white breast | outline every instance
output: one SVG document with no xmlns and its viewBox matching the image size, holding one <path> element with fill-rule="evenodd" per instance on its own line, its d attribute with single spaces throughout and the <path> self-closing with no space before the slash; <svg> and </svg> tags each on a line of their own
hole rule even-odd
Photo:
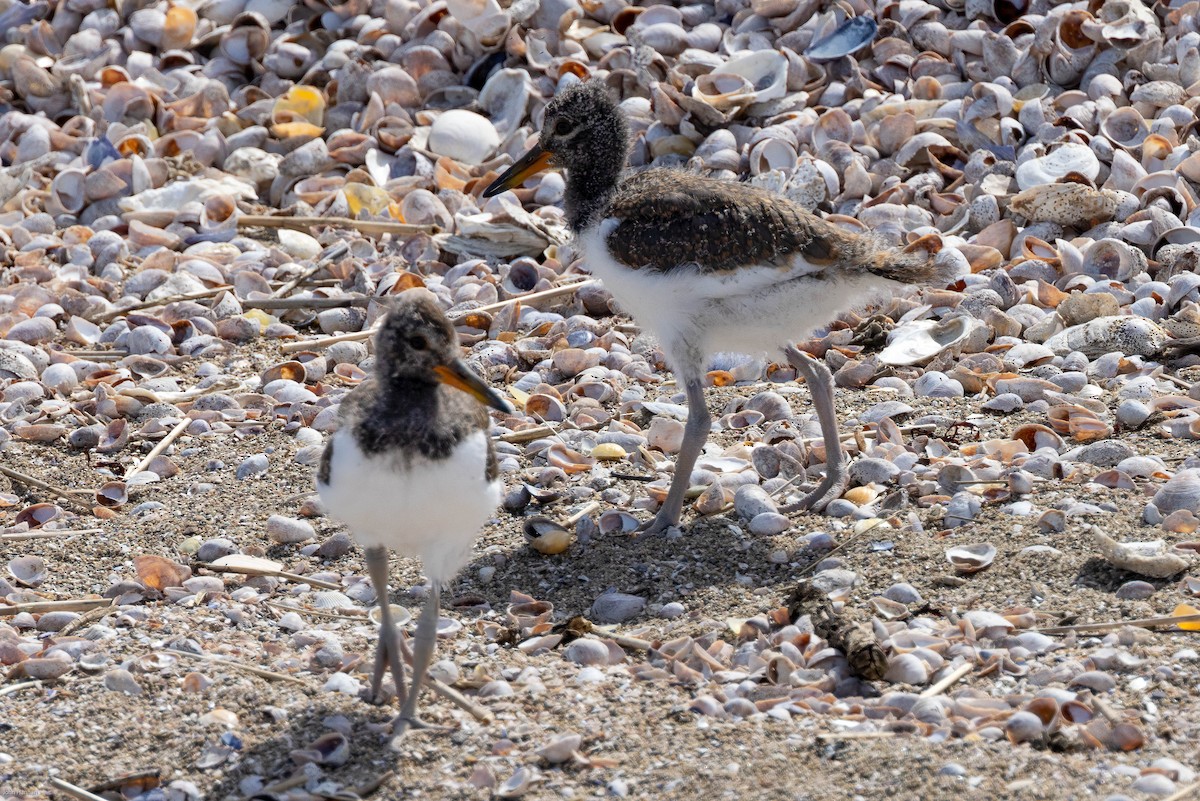
<svg viewBox="0 0 1200 801">
<path fill-rule="evenodd" d="M 492 516 L 502 497 L 502 483 L 486 480 L 487 436 L 482 430 L 465 439 L 444 461 L 415 457 L 408 464 L 389 454 L 367 456 L 360 450 L 347 425 L 334 434 L 329 484 L 317 482 L 318 493 L 330 514 L 345 523 L 356 540 L 364 547 L 382 545 L 403 555 L 421 557 L 427 577 L 444 585 L 469 560 L 471 547 L 482 525 Z"/>
<path fill-rule="evenodd" d="M 608 219 L 580 234 L 580 244 L 585 264 L 643 329 L 655 335 L 669 356 L 692 348 L 707 357 L 720 352 L 773 353 L 788 344 L 810 336 L 813 331 L 834 321 L 844 311 L 861 307 L 888 289 L 889 282 L 874 276 L 830 277 L 828 271 L 797 256 L 787 268 L 773 265 L 750 266 L 719 274 L 704 274 L 691 265 L 667 272 L 629 268 L 612 257 L 604 239 L 617 220 Z M 686 365 L 671 365 L 676 370 L 688 369 Z"/>
</svg>

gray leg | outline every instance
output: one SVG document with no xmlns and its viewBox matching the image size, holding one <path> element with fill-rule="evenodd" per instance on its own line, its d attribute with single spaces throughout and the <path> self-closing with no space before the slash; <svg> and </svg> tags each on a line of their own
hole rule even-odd
<svg viewBox="0 0 1200 801">
<path fill-rule="evenodd" d="M 388 590 L 388 552 L 383 546 L 376 546 L 365 550 L 368 572 L 375 589 L 380 607 L 381 621 L 371 688 L 371 700 L 376 703 L 382 703 L 381 688 L 382 678 L 386 664 L 392 672 L 398 699 L 403 704 L 406 700 L 405 681 L 403 667 L 400 657 L 400 647 L 391 612 Z"/>
<path fill-rule="evenodd" d="M 415 637 L 411 664 L 413 672 L 412 683 L 407 699 L 393 725 L 393 744 L 403 737 L 409 726 L 417 728 L 429 728 L 416 715 L 420 689 L 433 656 L 436 644 L 439 612 L 440 588 L 437 582 L 432 582 L 430 592 L 421 613 Z"/>
<path fill-rule="evenodd" d="M 781 509 L 784 513 L 809 509 L 820 511 L 833 500 L 840 497 L 848 480 L 847 464 L 840 440 L 835 406 L 833 377 L 826 365 L 792 346 L 788 346 L 784 351 L 789 361 L 804 378 L 809 387 L 812 400 L 822 432 L 826 453 L 826 476 L 816 489 L 804 498 Z"/>
<path fill-rule="evenodd" d="M 701 378 L 686 379 L 685 386 L 687 398 L 688 416 L 683 441 L 675 463 L 675 472 L 666 500 L 654 518 L 640 529 L 649 534 L 663 533 L 667 528 L 679 525 L 686 492 L 689 487 L 691 473 L 707 439 L 711 426 L 711 416 L 706 405 Z"/>
</svg>

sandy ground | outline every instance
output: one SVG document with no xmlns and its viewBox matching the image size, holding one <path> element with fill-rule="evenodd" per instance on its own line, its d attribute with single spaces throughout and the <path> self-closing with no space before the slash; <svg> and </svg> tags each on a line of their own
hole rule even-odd
<svg viewBox="0 0 1200 801">
<path fill-rule="evenodd" d="M 308 768 L 329 783 L 307 785 L 314 798 L 357 789 L 378 798 L 485 799 L 522 767 L 534 778 L 524 798 L 949 799 L 1098 799 L 1130 790 L 1133 780 L 1163 757 L 1196 766 L 1200 713 L 1195 633 L 1163 631 L 1126 637 L 1143 664 L 1121 675 L 1108 703 L 1117 710 L 1138 710 L 1149 742 L 1130 754 L 984 742 L 976 736 L 936 744 L 913 735 L 862 741 L 818 739 L 837 730 L 828 716 L 720 721 L 688 710 L 700 690 L 675 682 L 634 680 L 625 664 L 604 667 L 599 681 L 579 682 L 580 670 L 557 650 L 530 656 L 510 644 L 489 644 L 478 634 L 480 620 L 501 621 L 513 590 L 553 603 L 556 622 L 581 613 L 609 586 L 647 598 L 649 609 L 678 600 L 688 613 L 671 621 L 646 613 L 616 630 L 651 641 L 721 631 L 723 620 L 764 614 L 780 606 L 812 559 L 794 543 L 816 529 L 838 533 L 829 518 L 797 514 L 792 530 L 776 537 L 751 537 L 728 515 L 697 521 L 679 538 L 599 537 L 557 556 L 543 556 L 526 547 L 520 519 L 501 512 L 477 543 L 477 557 L 444 597 L 442 615 L 464 624 L 462 632 L 440 641 L 438 658 L 453 659 L 468 695 L 489 679 L 508 679 L 512 695 L 478 699 L 495 717 L 484 724 L 432 693 L 424 697 L 424 714 L 430 722 L 454 727 L 453 733 L 416 732 L 391 753 L 384 732 L 395 707 L 374 707 L 355 697 L 321 690 L 333 671 L 312 663 L 317 645 L 280 627 L 281 610 L 265 603 L 238 604 L 223 597 L 187 606 L 151 599 L 103 619 L 115 636 L 99 643 L 110 664 L 95 673 L 77 669 L 56 683 L 13 690 L 17 677 L 0 684 L 0 798 L 66 798 L 48 784 L 53 776 L 87 788 L 139 772 L 156 771 L 168 798 L 285 798 L 279 782 L 303 775 L 291 753 L 332 730 L 347 735 L 349 751 L 342 764 Z M 366 571 L 358 548 L 331 562 L 300 555 L 297 545 L 271 545 L 263 534 L 268 514 L 298 514 L 297 495 L 311 489 L 311 468 L 293 461 L 298 444 L 274 422 L 263 432 L 204 440 L 183 437 L 174 453 L 181 475 L 137 490 L 125 511 L 146 500 L 165 504 L 159 511 L 102 522 L 103 534 L 0 544 L 4 559 L 33 552 L 48 561 L 51 576 L 38 590 L 51 600 L 104 592 L 116 578 L 133 578 L 133 556 L 152 553 L 189 563 L 181 549 L 190 538 L 228 537 L 244 550 L 278 559 L 292 572 L 361 575 Z M 1114 590 L 1131 577 L 1100 560 L 1081 521 L 1050 535 L 987 506 L 978 520 L 940 537 L 931 509 L 914 509 L 927 529 L 889 531 L 894 548 L 876 551 L 864 537 L 837 555 L 862 578 L 849 604 L 865 611 L 867 599 L 899 580 L 909 582 L 925 597 L 931 614 L 1032 605 L 1047 620 L 1101 621 L 1169 614 L 1184 598 L 1176 580 L 1151 580 L 1159 590 L 1146 601 L 1119 601 Z M 1040 483 L 1031 499 L 1040 509 L 1074 497 L 1107 510 L 1093 519 L 1120 540 L 1160 536 L 1139 521 L 1145 499 L 1134 491 L 1085 491 L 1081 481 Z M 16 443 L 3 454 L 5 464 L 64 486 L 96 486 L 102 479 L 97 462 L 67 448 Z M 333 633 L 343 648 L 342 667 L 365 682 L 376 632 L 365 620 L 307 617 L 307 627 Z M 946 546 L 985 540 L 999 548 L 994 566 L 947 587 Z M 150 656 L 189 641 L 223 658 L 291 675 L 294 681 L 273 681 L 212 663 Z M 979 420 L 989 438 L 1009 432 L 1026 418 L 976 417 L 977 401 L 927 402 L 923 411 Z M 392 599 L 417 613 L 421 578 L 416 562 L 393 561 Z M 1178 463 L 1191 449 L 1146 430 L 1122 434 L 1137 451 Z M 580 734 L 585 759 L 552 766 L 535 751 L 562 733 Z M 962 684 L 998 694 L 1027 691 L 1020 679 L 968 678 Z M 254 453 L 267 453 L 271 466 L 265 477 L 236 480 L 237 464 Z M 880 399 L 870 393 L 839 390 L 840 412 L 846 419 Z M 106 669 L 128 667 L 141 694 L 105 689 Z M 1047 661 L 1081 658 L 1097 645 L 1097 638 L 1080 634 Z M 291 605 L 310 588 L 283 581 L 266 600 Z M 313 520 L 320 541 L 340 529 L 333 520 Z M 212 683 L 197 693 L 183 679 L 200 672 Z M 1030 545 L 1053 545 L 1059 555 L 1020 554 Z M 735 388 L 711 391 L 710 407 L 720 407 Z M 270 352 L 247 354 L 245 368 L 271 361 Z M 46 499 L 0 479 L 0 490 Z M 225 575 L 227 593 L 243 585 L 243 577 Z M 785 564 L 767 558 L 779 549 L 789 553 Z M 796 395 L 793 408 L 806 411 L 807 396 Z M 10 522 L 15 509 L 0 510 L 0 522 Z M 196 491 L 199 481 L 215 485 L 206 495 Z"/>
</svg>

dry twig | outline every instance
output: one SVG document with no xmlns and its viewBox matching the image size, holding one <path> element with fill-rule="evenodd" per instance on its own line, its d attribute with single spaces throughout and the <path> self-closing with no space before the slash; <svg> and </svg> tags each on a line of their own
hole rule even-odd
<svg viewBox="0 0 1200 801">
<path fill-rule="evenodd" d="M 167 648 L 162 651 L 175 655 L 183 656 L 202 661 L 206 661 L 244 671 L 263 678 L 274 681 L 283 681 L 296 684 L 305 687 L 309 687 L 309 683 L 297 677 L 272 671 L 210 654 L 200 654 L 178 649 Z"/>
<path fill-rule="evenodd" d="M 75 599 L 60 601 L 43 601 L 12 604 L 0 604 L 0 617 L 7 616 L 14 616 L 26 612 L 33 614 L 38 614 L 58 611 L 81 612 L 88 612 L 95 609 L 112 607 L 115 599 L 105 598 L 93 598 L 91 599 Z"/>
<path fill-rule="evenodd" d="M 1089 623 L 1050 627 L 1036 629 L 1039 633 L 1048 634 L 1062 634 L 1071 632 L 1104 631 L 1119 629 L 1128 626 L 1140 628 L 1155 628 L 1188 622 L 1200 622 L 1200 614 L 1186 614 L 1151 618 Z"/>
<path fill-rule="evenodd" d="M 420 233 L 433 234 L 439 232 L 437 226 L 411 224 L 382 220 L 358 220 L 341 217 L 254 215 L 238 215 L 237 224 L 239 228 L 261 227 L 266 228 L 285 228 L 308 233 L 314 227 L 329 227 L 352 228 L 362 233 L 375 234 L 392 234 L 408 236 Z"/>
<path fill-rule="evenodd" d="M 54 485 L 8 467 L 0 466 L 0 474 L 31 487 L 43 490 L 86 510 L 90 513 L 90 508 L 76 498 L 77 492 Z"/>
<path fill-rule="evenodd" d="M 462 314 L 496 311 L 517 303 L 529 303 L 570 294 L 585 285 L 591 283 L 590 279 L 557 286 L 546 290 L 504 300 L 462 312 Z M 365 330 L 310 340 L 300 341 L 283 345 L 280 350 L 285 353 L 311 349 L 321 349 L 338 342 L 367 340 L 374 335 L 376 327 Z M 451 314 L 452 320 L 459 315 Z"/>
<path fill-rule="evenodd" d="M 48 780 L 52 786 L 62 792 L 74 798 L 84 801 L 107 801 L 103 797 L 70 783 L 56 777 L 52 777 Z"/>
<path fill-rule="evenodd" d="M 173 442 L 180 436 L 193 420 L 185 417 L 142 458 L 138 463 L 127 470 L 124 476 L 127 478 L 143 470 Z"/>
<path fill-rule="evenodd" d="M 229 285 L 223 285 L 196 292 L 183 294 L 160 299 L 144 301 L 103 313 L 92 318 L 92 322 L 97 323 L 105 322 L 130 312 L 158 306 L 164 306 L 177 302 L 202 299 L 218 295 L 222 292 L 234 288 Z"/>
<path fill-rule="evenodd" d="M 975 666 L 970 662 L 965 662 L 949 674 L 919 694 L 921 698 L 927 698 L 939 695 L 972 671 Z"/>
</svg>

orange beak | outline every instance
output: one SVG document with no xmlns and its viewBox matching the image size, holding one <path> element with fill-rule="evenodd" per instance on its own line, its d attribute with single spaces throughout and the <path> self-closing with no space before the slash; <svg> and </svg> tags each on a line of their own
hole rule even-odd
<svg viewBox="0 0 1200 801">
<path fill-rule="evenodd" d="M 456 359 L 449 364 L 436 366 L 432 369 L 440 382 L 465 392 L 475 398 L 481 403 L 504 412 L 509 412 L 513 410 L 509 403 L 477 375 L 460 359 Z"/>
<path fill-rule="evenodd" d="M 529 177 L 549 167 L 553 155 L 536 144 L 501 175 L 483 192 L 483 198 L 489 198 L 520 185 Z"/>
</svg>

